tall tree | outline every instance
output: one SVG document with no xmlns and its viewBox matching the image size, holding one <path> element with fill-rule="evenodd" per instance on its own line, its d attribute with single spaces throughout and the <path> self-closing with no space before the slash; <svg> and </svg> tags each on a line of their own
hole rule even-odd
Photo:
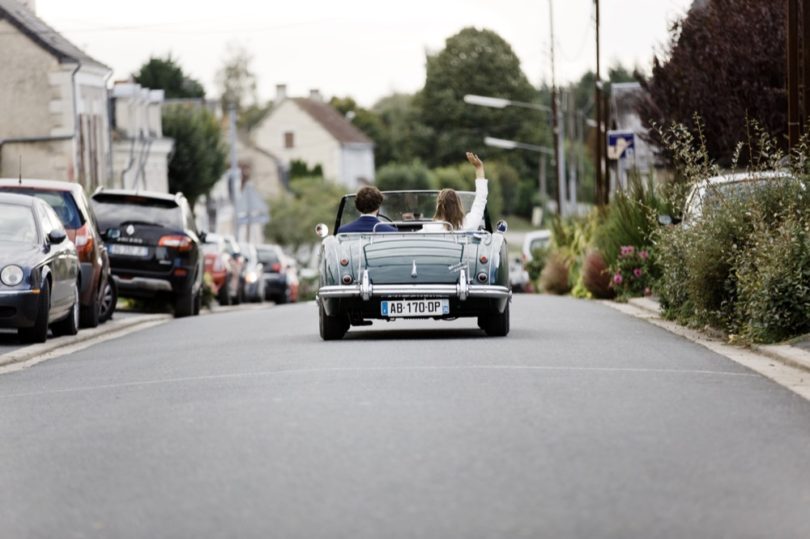
<svg viewBox="0 0 810 539">
<path fill-rule="evenodd" d="M 521 69 L 520 62 L 509 44 L 493 31 L 467 28 L 447 39 L 443 51 L 427 57 L 427 74 L 424 88 L 417 98 L 417 105 L 421 110 L 421 122 L 431 129 L 430 154 L 423 156 L 427 163 L 434 166 L 458 163 L 466 150 L 475 149 L 483 153 L 483 137 L 490 136 L 535 144 L 543 142 L 541 133 L 547 129 L 546 119 L 537 111 L 512 107 L 494 109 L 468 105 L 463 100 L 465 94 L 474 94 L 512 99 L 517 101 L 532 102 L 538 100 L 538 93 L 532 86 Z M 504 159 L 526 162 L 537 161 L 535 156 L 521 154 L 501 154 Z M 490 159 L 499 152 L 489 149 L 485 157 Z"/>
<path fill-rule="evenodd" d="M 647 91 L 647 98 L 639 104 L 640 115 L 647 126 L 681 123 L 695 129 L 694 116 L 699 115 L 703 123 L 703 132 L 709 153 L 723 164 L 729 163 L 738 142 L 746 138 L 746 119 L 757 120 L 771 135 L 782 136 L 786 131 L 787 120 L 785 42 L 785 0 L 708 0 L 694 5 L 685 18 L 673 24 L 668 49 L 663 56 L 654 58 L 651 78 L 642 84 Z"/>
<path fill-rule="evenodd" d="M 170 53 L 164 57 L 150 57 L 148 61 L 143 64 L 137 72 L 132 75 L 136 82 L 147 88 L 164 90 L 167 98 L 201 98 L 205 96 L 205 90 L 200 82 L 186 75 L 177 61 Z"/>
<path fill-rule="evenodd" d="M 171 192 L 183 192 L 192 206 L 199 197 L 208 193 L 220 178 L 226 169 L 227 153 L 220 126 L 213 114 L 207 108 L 184 105 L 173 105 L 163 111 L 163 132 L 175 141 L 175 147 L 169 165 L 169 186 Z"/>
<path fill-rule="evenodd" d="M 236 43 L 230 43 L 227 47 L 224 61 L 216 75 L 217 88 L 224 107 L 234 104 L 239 112 L 246 108 L 257 103 L 257 78 L 252 68 L 253 56 L 243 45 Z"/>
</svg>

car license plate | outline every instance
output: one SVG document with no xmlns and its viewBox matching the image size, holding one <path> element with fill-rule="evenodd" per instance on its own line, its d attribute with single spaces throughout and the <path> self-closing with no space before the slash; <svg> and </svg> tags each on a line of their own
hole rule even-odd
<svg viewBox="0 0 810 539">
<path fill-rule="evenodd" d="M 114 244 L 110 246 L 110 253 L 114 255 L 138 257 L 146 257 L 148 254 L 148 248 L 144 246 L 130 245 Z"/>
<path fill-rule="evenodd" d="M 449 300 L 445 299 L 420 299 L 418 300 L 383 300 L 381 303 L 381 310 L 382 316 L 391 318 L 410 317 L 439 316 L 450 314 L 449 304 Z"/>
</svg>

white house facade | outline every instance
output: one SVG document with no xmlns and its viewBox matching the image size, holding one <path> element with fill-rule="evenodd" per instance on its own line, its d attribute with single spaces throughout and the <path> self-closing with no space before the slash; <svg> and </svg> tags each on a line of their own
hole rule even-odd
<svg viewBox="0 0 810 539">
<path fill-rule="evenodd" d="M 164 90 L 150 90 L 132 82 L 116 83 L 111 92 L 111 108 L 113 115 L 113 174 L 112 185 L 122 188 L 164 192 L 169 192 L 168 173 L 169 158 L 174 146 L 173 140 L 162 135 L 162 105 L 164 98 Z"/>
<path fill-rule="evenodd" d="M 293 160 L 305 162 L 310 168 L 320 165 L 326 178 L 353 190 L 362 185 L 373 183 L 375 171 L 374 158 L 374 142 L 321 98 L 319 91 L 312 91 L 309 98 L 287 98 L 285 86 L 280 84 L 275 107 L 264 121 L 254 130 L 253 137 L 256 146 L 277 157 L 288 168 Z"/>
<path fill-rule="evenodd" d="M 88 191 L 109 183 L 112 166 L 107 84 L 112 74 L 111 69 L 84 53 L 37 17 L 33 1 L 0 0 L 0 65 L 4 66 L 0 89 L 0 176 L 16 176 L 20 171 L 20 161 L 24 176 L 80 182 Z"/>
</svg>

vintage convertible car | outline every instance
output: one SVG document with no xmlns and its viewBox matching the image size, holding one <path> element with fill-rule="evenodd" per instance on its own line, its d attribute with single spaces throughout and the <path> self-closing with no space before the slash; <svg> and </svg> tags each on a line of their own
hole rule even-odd
<svg viewBox="0 0 810 539">
<path fill-rule="evenodd" d="M 380 221 L 394 223 L 398 232 L 351 233 L 330 235 L 327 226 L 321 223 L 315 230 L 322 239 L 318 299 L 321 337 L 325 340 L 341 339 L 351 326 L 369 326 L 373 318 L 390 321 L 402 318 L 443 319 L 450 320 L 462 317 L 476 317 L 479 327 L 491 336 L 506 336 L 509 331 L 509 307 L 511 299 L 506 242 L 503 235 L 507 225 L 500 221 L 494 233 L 487 212 L 479 230 L 466 232 L 424 232 L 421 225 L 431 221 L 438 191 L 399 191 L 384 193 L 385 200 L 380 212 Z M 335 230 L 360 216 L 354 206 L 354 194 L 342 197 L 335 224 Z M 472 205 L 474 193 L 460 192 L 466 208 Z"/>
</svg>

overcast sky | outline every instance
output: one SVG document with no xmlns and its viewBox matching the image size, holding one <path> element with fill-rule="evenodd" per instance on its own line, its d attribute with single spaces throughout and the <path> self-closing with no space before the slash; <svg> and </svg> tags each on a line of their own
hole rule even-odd
<svg viewBox="0 0 810 539">
<path fill-rule="evenodd" d="M 468 25 L 493 29 L 512 45 L 532 83 L 550 80 L 549 11 L 547 0 L 412 0 L 403 3 L 386 0 L 226 0 L 140 0 L 132 3 L 113 0 L 37 0 L 37 14 L 97 59 L 114 68 L 116 80 L 126 78 L 151 55 L 175 54 L 188 73 L 202 81 L 210 93 L 215 93 L 214 78 L 229 42 L 241 43 L 255 54 L 254 69 L 258 76 L 260 98 L 273 98 L 276 83 L 287 83 L 291 95 L 304 95 L 312 88 L 320 88 L 325 95 L 353 96 L 366 107 L 393 91 L 414 92 L 425 82 L 425 51 L 440 51 L 446 38 Z M 602 0 L 603 64 L 619 61 L 647 69 L 653 54 L 667 42 L 669 24 L 684 14 L 692 0 Z M 571 81 L 595 65 L 593 22 L 593 0 L 554 0 L 558 79 Z"/>
</svg>

